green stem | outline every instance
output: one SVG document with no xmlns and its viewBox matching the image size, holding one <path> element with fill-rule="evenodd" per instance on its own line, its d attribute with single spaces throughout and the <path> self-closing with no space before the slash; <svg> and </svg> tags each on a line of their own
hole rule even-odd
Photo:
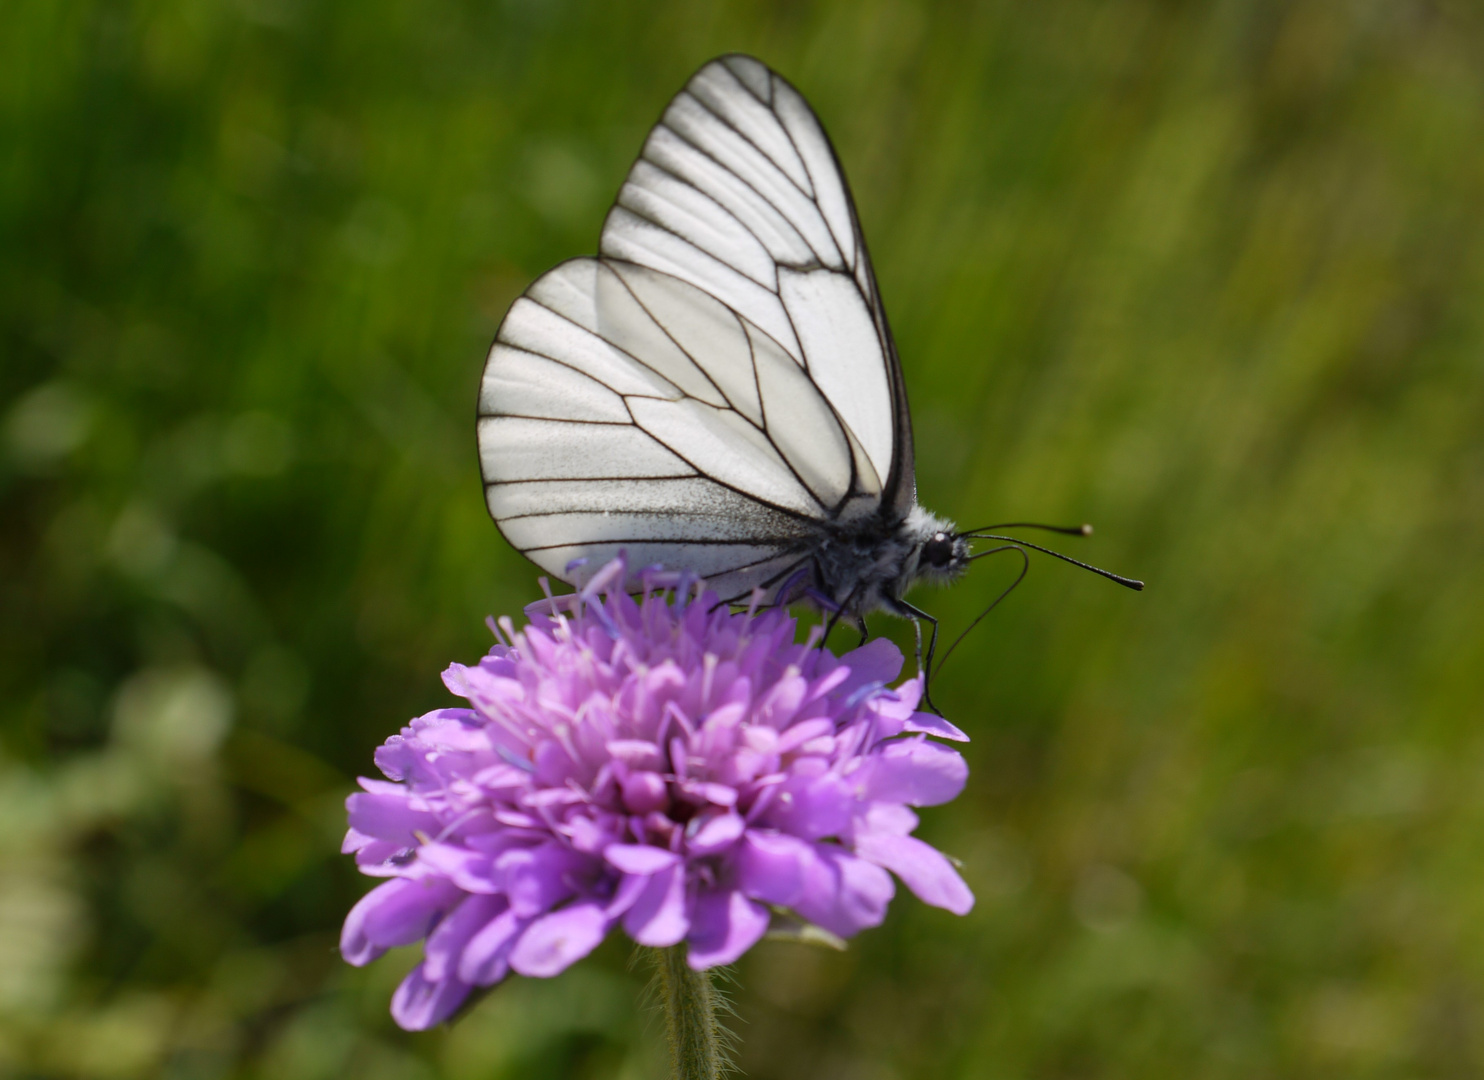
<svg viewBox="0 0 1484 1080">
<path fill-rule="evenodd" d="M 717 995 L 709 972 L 696 972 L 688 966 L 686 945 L 652 950 L 656 971 L 656 983 L 665 1013 L 668 1042 L 671 1054 L 673 1080 L 721 1080 L 725 1062 L 722 1034 L 717 1018 Z"/>
</svg>

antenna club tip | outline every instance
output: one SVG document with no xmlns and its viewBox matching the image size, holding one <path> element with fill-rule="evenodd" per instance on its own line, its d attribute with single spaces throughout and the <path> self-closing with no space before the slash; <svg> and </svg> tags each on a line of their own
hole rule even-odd
<svg viewBox="0 0 1484 1080">
<path fill-rule="evenodd" d="M 1138 580 L 1131 580 L 1129 583 L 1131 588 L 1132 588 L 1136 591 L 1143 591 L 1145 588 L 1145 582 Z"/>
<path fill-rule="evenodd" d="M 1093 535 L 1094 529 L 1090 523 L 1085 523 L 1080 526 L 1079 532 L 1084 537 Z"/>
</svg>

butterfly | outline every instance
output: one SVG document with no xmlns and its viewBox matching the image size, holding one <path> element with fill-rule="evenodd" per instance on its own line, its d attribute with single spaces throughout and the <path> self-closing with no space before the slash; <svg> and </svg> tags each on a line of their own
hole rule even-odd
<svg viewBox="0 0 1484 1080">
<path fill-rule="evenodd" d="M 962 531 L 917 503 L 911 418 L 901 367 L 852 199 L 837 156 L 818 118 L 795 87 L 755 58 L 729 54 L 705 64 L 670 103 L 647 139 L 603 225 L 598 256 L 569 259 L 541 277 L 510 307 L 488 356 L 479 395 L 478 442 L 487 507 L 506 540 L 549 573 L 575 586 L 622 552 L 632 567 L 655 565 L 696 573 L 724 600 L 743 600 L 758 590 L 774 604 L 801 598 L 856 621 L 877 610 L 937 623 L 905 599 L 914 582 L 953 580 L 969 566 L 972 540 L 994 538 L 985 530 Z"/>
</svg>

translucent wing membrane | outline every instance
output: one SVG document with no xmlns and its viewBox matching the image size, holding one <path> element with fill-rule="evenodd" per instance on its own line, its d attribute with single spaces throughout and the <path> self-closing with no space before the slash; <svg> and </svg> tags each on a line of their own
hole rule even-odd
<svg viewBox="0 0 1484 1080">
<path fill-rule="evenodd" d="M 649 137 L 604 226 L 599 258 L 574 259 L 543 276 L 511 307 L 490 354 L 480 392 L 479 444 L 489 510 L 510 542 L 555 576 L 578 583 L 585 575 L 574 559 L 595 568 L 623 549 L 634 567 L 654 563 L 694 570 L 725 594 L 774 583 L 809 558 L 832 523 L 912 506 L 911 434 L 896 358 L 845 182 L 823 129 L 798 93 L 757 61 L 732 55 L 706 65 L 674 100 Z"/>
</svg>

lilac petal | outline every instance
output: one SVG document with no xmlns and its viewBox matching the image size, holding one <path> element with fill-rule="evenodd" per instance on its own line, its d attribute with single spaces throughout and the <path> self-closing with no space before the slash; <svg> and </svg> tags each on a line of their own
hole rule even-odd
<svg viewBox="0 0 1484 1080">
<path fill-rule="evenodd" d="M 873 683 L 886 683 L 897 677 L 901 670 L 904 661 L 901 651 L 887 638 L 879 637 L 840 657 L 840 663 L 850 666 L 850 675 L 835 692 L 840 700 L 847 699 L 860 687 Z"/>
<path fill-rule="evenodd" d="M 856 839 L 855 849 L 863 857 L 894 872 L 922 901 L 960 915 L 967 914 L 975 904 L 973 895 L 948 859 L 931 846 L 913 837 L 887 834 L 869 834 Z"/>
<path fill-rule="evenodd" d="M 766 933 L 770 919 L 768 909 L 735 891 L 718 891 L 699 895 L 696 899 L 689 938 L 688 963 L 695 971 L 732 963 Z"/>
<path fill-rule="evenodd" d="M 353 828 L 349 828 L 342 842 L 340 854 L 353 854 L 377 842 L 375 838 L 359 832 Z"/>
<path fill-rule="evenodd" d="M 525 915 L 540 914 L 573 893 L 573 876 L 592 860 L 554 843 L 548 843 L 535 848 L 511 850 L 499 856 L 495 863 L 496 874 L 503 877 L 504 887 L 513 907 Z"/>
<path fill-rule="evenodd" d="M 604 857 L 608 863 L 627 874 L 636 875 L 651 875 L 674 865 L 681 859 L 678 854 L 650 845 L 624 844 L 610 844 L 603 852 Z"/>
<path fill-rule="evenodd" d="M 373 865 L 384 861 L 398 852 L 408 850 L 408 845 L 369 837 L 353 829 L 349 829 L 342 843 L 341 854 L 356 854 L 358 866 Z"/>
<path fill-rule="evenodd" d="M 529 808 L 538 809 L 577 805 L 588 801 L 584 793 L 572 786 L 548 786 L 524 793 L 520 800 L 521 804 Z"/>
<path fill-rule="evenodd" d="M 664 809 L 670 803 L 665 781 L 656 772 L 635 772 L 624 778 L 621 785 L 624 805 L 630 812 L 642 814 L 651 811 Z"/>
<path fill-rule="evenodd" d="M 781 733 L 774 752 L 780 755 L 791 752 L 813 739 L 835 733 L 835 722 L 831 718 L 817 718 L 796 723 Z"/>
<path fill-rule="evenodd" d="M 663 759 L 658 746 L 648 740 L 626 739 L 616 739 L 608 741 L 606 748 L 613 758 L 620 761 L 637 770 L 653 771 L 663 768 Z"/>
<path fill-rule="evenodd" d="M 609 916 L 616 919 L 628 911 L 637 901 L 649 884 L 650 878 L 646 875 L 625 874 L 623 875 L 608 904 L 606 911 Z"/>
<path fill-rule="evenodd" d="M 535 776 L 538 781 L 549 788 L 560 788 L 568 778 L 576 776 L 576 766 L 567 750 L 555 739 L 547 739 L 539 744 L 533 756 L 536 769 Z"/>
<path fill-rule="evenodd" d="M 926 712 L 913 712 L 904 723 L 904 730 L 908 732 L 925 733 L 932 736 L 960 742 L 970 742 L 969 737 L 960 729 L 942 717 Z"/>
<path fill-rule="evenodd" d="M 356 908 L 366 907 L 361 927 L 366 938 L 375 945 L 387 948 L 410 944 L 426 936 L 443 913 L 463 894 L 448 881 L 437 878 L 399 878 L 380 886 L 362 899 Z"/>
<path fill-rule="evenodd" d="M 525 692 L 524 688 L 518 680 L 499 674 L 493 669 L 486 669 L 482 663 L 479 667 L 470 667 L 456 663 L 451 665 L 443 672 L 443 683 L 453 694 L 465 698 L 486 709 L 498 703 L 523 701 Z"/>
<path fill-rule="evenodd" d="M 453 1015 L 469 994 L 471 987 L 452 978 L 436 981 L 429 980 L 424 973 L 424 965 L 419 965 L 406 976 L 393 995 L 391 1006 L 392 1016 L 401 1028 L 411 1031 L 427 1030 Z"/>
<path fill-rule="evenodd" d="M 683 738 L 677 736 L 670 740 L 670 755 L 672 767 L 677 777 L 683 779 L 687 777 L 690 763 L 686 742 Z"/>
<path fill-rule="evenodd" d="M 851 674 L 851 670 L 848 665 L 840 664 L 816 680 L 811 688 L 808 699 L 811 702 L 828 696 L 847 680 Z"/>
<path fill-rule="evenodd" d="M 380 885 L 364 896 L 349 912 L 343 925 L 340 940 L 340 951 L 343 958 L 353 966 L 363 966 L 384 954 L 386 949 L 371 942 L 365 932 L 365 922 L 368 912 L 384 900 L 383 891 L 400 885 L 400 880 Z"/>
<path fill-rule="evenodd" d="M 873 757 L 866 795 L 868 799 L 922 806 L 935 805 L 950 801 L 962 791 L 967 779 L 967 765 L 959 752 L 919 737 L 887 744 Z"/>
<path fill-rule="evenodd" d="M 357 866 L 365 875 L 379 877 L 397 877 L 406 876 L 406 866 L 415 854 L 415 849 L 399 847 L 393 843 L 378 841 L 374 845 L 370 845 L 356 854 Z"/>
<path fill-rule="evenodd" d="M 578 903 L 535 920 L 523 932 L 510 953 L 510 966 L 521 974 L 538 977 L 554 976 L 590 953 L 601 942 L 611 922 L 600 903 L 588 901 Z"/>
<path fill-rule="evenodd" d="M 757 705 L 756 719 L 782 731 L 792 722 L 804 700 L 808 689 L 808 682 L 798 674 L 781 678 L 762 696 Z"/>
<path fill-rule="evenodd" d="M 502 762 L 483 769 L 476 773 L 473 778 L 475 784 L 484 789 L 503 792 L 526 787 L 531 783 L 530 771 L 515 764 Z"/>
<path fill-rule="evenodd" d="M 723 813 L 707 819 L 699 817 L 692 819 L 690 825 L 695 827 L 694 833 L 688 828 L 687 850 L 693 855 L 708 855 L 717 853 L 732 845 L 743 834 L 745 823 L 741 816 L 735 813 Z"/>
<path fill-rule="evenodd" d="M 745 721 L 747 713 L 746 705 L 739 701 L 718 706 L 705 716 L 702 726 L 704 731 L 711 733 L 731 732 Z M 720 682 L 727 677 L 714 673 L 714 682 Z M 730 733 L 726 737 L 730 739 Z"/>
<path fill-rule="evenodd" d="M 418 862 L 437 875 L 448 879 L 464 891 L 489 894 L 498 891 L 499 887 L 493 875 L 493 861 L 489 855 L 453 844 L 429 843 L 417 848 Z"/>
<path fill-rule="evenodd" d="M 711 782 L 698 783 L 692 782 L 684 785 L 688 793 L 692 793 L 709 803 L 720 806 L 729 807 L 735 806 L 737 799 L 737 793 L 734 787 L 727 784 Z"/>
<path fill-rule="evenodd" d="M 497 823 L 517 829 L 535 830 L 540 828 L 543 824 L 542 820 L 536 816 L 512 810 L 496 809 L 492 816 Z"/>
<path fill-rule="evenodd" d="M 792 906 L 800 916 L 841 937 L 850 937 L 860 930 L 879 925 L 894 894 L 894 885 L 890 875 L 881 867 L 831 846 L 815 844 L 814 858 L 807 869 L 804 887 L 799 898 Z"/>
<path fill-rule="evenodd" d="M 812 846 L 794 836 L 749 829 L 738 849 L 735 864 L 741 889 L 750 897 L 783 906 L 792 906 L 804 887 L 806 869 L 813 858 Z"/>
<path fill-rule="evenodd" d="M 374 752 L 373 760 L 382 773 L 394 781 L 404 781 L 417 769 L 417 754 L 402 735 L 394 735 Z M 367 778 L 361 777 L 359 781 L 363 787 L 369 787 Z"/>
<path fill-rule="evenodd" d="M 809 755 L 829 758 L 833 754 L 838 744 L 837 738 L 831 736 L 819 736 L 801 745 L 798 749 L 799 755 Z"/>
<path fill-rule="evenodd" d="M 591 854 L 599 854 L 614 843 L 615 835 L 609 827 L 613 822 L 609 818 L 598 819 L 585 815 L 579 815 L 568 819 L 567 829 L 572 846 L 579 851 Z"/>
<path fill-rule="evenodd" d="M 779 734 L 771 728 L 753 725 L 744 729 L 742 733 L 742 741 L 746 746 L 760 754 L 766 755 L 775 753 L 779 740 Z"/>
<path fill-rule="evenodd" d="M 863 928 L 878 925 L 884 919 L 887 907 L 895 892 L 895 886 L 889 874 L 869 861 L 843 854 L 835 855 L 840 871 L 839 909 L 854 923 Z"/>
<path fill-rule="evenodd" d="M 820 839 L 839 835 L 847 829 L 856 797 L 851 785 L 836 773 L 828 772 L 813 776 L 803 773 L 796 767 L 794 773 L 778 786 L 777 792 L 761 821 L 782 831 L 809 839 Z"/>
<path fill-rule="evenodd" d="M 531 920 L 508 908 L 496 916 L 472 937 L 465 946 L 459 961 L 458 976 L 461 981 L 478 986 L 489 986 L 502 980 L 508 972 L 508 953 L 518 935 Z"/>
<path fill-rule="evenodd" d="M 489 751 L 491 745 L 486 721 L 473 710 L 459 708 L 436 710 L 414 720 L 412 725 L 417 734 L 417 740 L 445 754 L 450 753 L 471 754 Z"/>
<path fill-rule="evenodd" d="M 857 817 L 852 831 L 855 836 L 880 833 L 896 835 L 909 835 L 918 827 L 919 821 L 918 816 L 909 808 L 900 804 L 878 802 L 869 804 L 865 812 Z"/>
<path fill-rule="evenodd" d="M 915 710 L 923 695 L 925 683 L 924 675 L 920 674 L 901 683 L 889 694 L 876 698 L 876 711 L 882 715 L 900 720 L 906 720 Z"/>
<path fill-rule="evenodd" d="M 677 866 L 652 876 L 647 887 L 625 914 L 623 924 L 626 931 L 639 944 L 665 948 L 685 938 L 690 926 L 686 910 L 685 875 L 683 866 Z"/>
<path fill-rule="evenodd" d="M 464 949 L 470 940 L 497 916 L 509 907 L 505 897 L 470 895 L 458 904 L 438 925 L 428 937 L 424 950 L 423 973 L 430 981 L 439 981 L 454 977 L 457 973 Z"/>
<path fill-rule="evenodd" d="M 418 832 L 428 836 L 437 834 L 441 826 L 437 816 L 431 811 L 412 809 L 407 792 L 392 794 L 360 792 L 348 796 L 346 806 L 350 827 L 358 832 L 377 839 L 395 842 L 403 846 L 411 846 L 418 841 Z"/>
</svg>

